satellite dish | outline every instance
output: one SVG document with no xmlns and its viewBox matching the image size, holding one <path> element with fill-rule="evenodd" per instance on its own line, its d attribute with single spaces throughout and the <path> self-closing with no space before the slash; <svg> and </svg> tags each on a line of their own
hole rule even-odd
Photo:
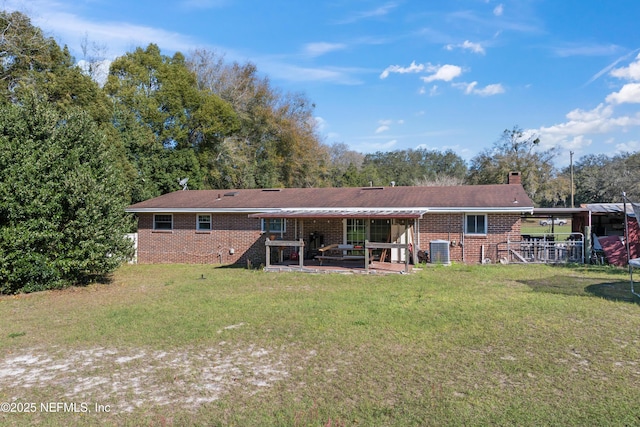
<svg viewBox="0 0 640 427">
<path fill-rule="evenodd" d="M 183 187 L 183 191 L 186 190 L 188 190 L 187 183 L 189 179 L 190 178 L 186 178 L 179 180 L 179 184 Z"/>
</svg>

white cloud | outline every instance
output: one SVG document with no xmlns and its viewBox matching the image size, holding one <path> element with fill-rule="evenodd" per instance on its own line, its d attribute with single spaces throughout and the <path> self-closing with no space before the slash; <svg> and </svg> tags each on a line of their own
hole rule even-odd
<svg viewBox="0 0 640 427">
<path fill-rule="evenodd" d="M 592 83 L 603 75 L 609 72 L 619 63 L 627 59 L 632 55 L 639 51 L 640 49 L 637 49 L 617 59 L 612 63 L 608 65 L 604 68 L 591 77 L 587 83 L 584 85 L 588 85 Z"/>
<path fill-rule="evenodd" d="M 340 24 L 348 24 L 356 22 L 365 19 L 380 17 L 386 16 L 399 5 L 395 3 L 391 2 L 380 7 L 362 12 L 356 13 L 349 17 L 336 23 Z"/>
<path fill-rule="evenodd" d="M 85 60 L 81 60 L 77 62 L 77 66 L 90 76 L 101 86 L 102 86 L 106 83 L 112 61 L 110 60 L 100 60 L 95 63 L 91 63 Z"/>
<path fill-rule="evenodd" d="M 606 102 L 613 104 L 634 103 L 640 103 L 640 83 L 631 83 L 623 86 L 619 92 L 615 92 L 610 94 L 606 97 Z"/>
<path fill-rule="evenodd" d="M 618 153 L 624 153 L 635 152 L 640 151 L 640 141 L 628 141 L 623 143 L 619 143 L 615 145 L 615 151 Z"/>
<path fill-rule="evenodd" d="M 449 44 L 444 47 L 448 50 L 452 50 L 456 48 L 460 48 L 464 50 L 468 50 L 474 53 L 485 55 L 485 50 L 481 44 L 472 42 L 466 39 L 463 43 L 455 45 L 453 44 Z"/>
<path fill-rule="evenodd" d="M 362 70 L 346 68 L 330 67 L 302 67 L 282 62 L 279 58 L 275 60 L 269 57 L 260 57 L 261 70 L 272 77 L 296 82 L 319 81 L 332 82 L 337 84 L 350 85 L 357 85 L 362 84 L 362 81 L 352 75 L 362 72 Z"/>
<path fill-rule="evenodd" d="M 340 43 L 334 43 L 319 42 L 315 43 L 309 43 L 304 46 L 304 52 L 308 55 L 314 57 L 320 56 L 331 52 L 345 49 L 347 45 Z"/>
<path fill-rule="evenodd" d="M 450 81 L 462 74 L 462 68 L 458 66 L 447 64 L 440 66 L 428 66 L 427 71 L 433 73 L 429 76 L 423 77 L 420 78 L 426 83 L 438 80 L 446 81 Z"/>
<path fill-rule="evenodd" d="M 137 47 L 145 47 L 151 43 L 155 43 L 164 50 L 187 52 L 197 44 L 191 37 L 157 28 L 132 24 L 124 21 L 100 22 L 88 20 L 71 13 L 50 9 L 46 14 L 41 10 L 42 15 L 35 15 L 32 19 L 33 24 L 54 34 L 55 38 L 59 38 L 75 52 L 81 52 L 80 44 L 85 37 L 90 41 L 98 40 L 108 45 L 109 50 L 108 54 L 113 57 L 118 56 Z"/>
<path fill-rule="evenodd" d="M 610 105 L 602 103 L 595 108 L 588 111 L 577 109 L 570 112 L 566 115 L 568 120 L 566 122 L 547 127 L 542 127 L 535 131 L 540 135 L 541 147 L 547 149 L 553 147 L 559 146 L 564 149 L 571 149 L 578 150 L 591 144 L 592 140 L 586 135 L 595 134 L 604 134 L 620 130 L 624 131 L 631 127 L 640 126 L 640 112 L 633 115 L 614 116 L 614 108 Z"/>
<path fill-rule="evenodd" d="M 562 140 L 569 136 L 574 136 L 595 133 L 605 133 L 611 129 L 611 124 L 610 122 L 613 111 L 611 107 L 604 104 L 599 104 L 595 109 L 588 111 L 577 109 L 570 112 L 566 115 L 568 121 L 553 126 L 540 128 L 540 133 L 544 134 L 550 137 L 554 140 Z"/>
<path fill-rule="evenodd" d="M 385 142 L 372 142 L 371 138 L 367 137 L 368 138 L 362 138 L 363 142 L 355 144 L 350 144 L 353 150 L 363 153 L 371 153 L 379 151 L 391 151 L 398 143 L 398 139 L 385 140 Z M 387 137 L 372 137 L 375 139 L 389 138 Z"/>
<path fill-rule="evenodd" d="M 327 128 L 327 121 L 323 118 L 319 116 L 314 117 L 318 131 L 322 132 L 323 131 Z"/>
<path fill-rule="evenodd" d="M 482 96 L 491 96 L 504 93 L 505 91 L 504 87 L 500 84 L 491 84 L 484 87 L 485 88 L 475 90 L 474 93 L 475 94 Z"/>
<path fill-rule="evenodd" d="M 555 47 L 553 52 L 558 56 L 562 57 L 581 56 L 608 56 L 616 53 L 620 51 L 620 47 L 613 44 L 567 44 L 567 45 Z"/>
<path fill-rule="evenodd" d="M 375 131 L 376 134 L 385 132 L 391 129 L 391 125 L 395 123 L 396 124 L 400 125 L 404 124 L 404 120 L 403 119 L 395 120 L 396 121 L 389 119 L 383 119 L 378 121 L 379 125 L 380 125 Z"/>
<path fill-rule="evenodd" d="M 455 87 L 461 89 L 468 95 L 491 96 L 499 94 L 506 92 L 504 88 L 501 84 L 492 84 L 488 85 L 483 88 L 477 88 L 478 83 L 475 81 L 470 83 L 456 83 L 452 85 Z"/>
<path fill-rule="evenodd" d="M 633 62 L 627 67 L 618 68 L 611 71 L 610 75 L 615 77 L 632 81 L 640 81 L 640 53 Z"/>
<path fill-rule="evenodd" d="M 481 54 L 485 54 L 485 51 L 481 44 L 471 42 L 467 40 L 463 42 L 462 47 L 464 49 L 470 50 L 475 53 Z"/>
<path fill-rule="evenodd" d="M 619 91 L 610 93 L 605 100 L 592 110 L 574 109 L 566 115 L 567 121 L 548 127 L 542 127 L 538 131 L 541 136 L 541 140 L 546 147 L 557 146 L 576 148 L 587 146 L 593 141 L 585 136 L 592 134 L 603 134 L 620 131 L 626 131 L 630 128 L 640 126 L 640 111 L 632 114 L 616 116 L 614 107 L 621 104 L 640 104 L 640 83 L 627 83 L 621 87 Z M 631 55 L 627 54 L 626 56 L 618 59 L 595 75 L 588 83 L 592 82 L 607 72 L 614 77 L 634 82 L 640 81 L 640 55 L 636 56 L 635 60 L 625 67 L 613 68 L 620 62 Z M 624 147 L 631 148 L 635 147 L 635 143 L 629 143 Z"/>
<path fill-rule="evenodd" d="M 502 16 L 504 12 L 504 5 L 502 4 L 500 4 L 494 8 L 493 13 L 496 16 Z"/>
<path fill-rule="evenodd" d="M 594 110 L 587 111 L 580 109 L 576 109 L 569 112 L 566 116 L 571 122 L 594 122 L 602 119 L 611 117 L 613 113 L 613 109 L 610 105 L 599 104 Z"/>
<path fill-rule="evenodd" d="M 376 151 L 387 151 L 389 150 L 396 145 L 397 145 L 398 141 L 394 139 L 395 140 L 391 140 L 384 143 L 374 143 L 368 144 L 369 149 L 373 149 Z"/>
<path fill-rule="evenodd" d="M 424 71 L 432 74 L 420 79 L 427 83 L 438 80 L 450 81 L 462 74 L 462 68 L 458 66 L 447 64 L 440 66 L 441 65 L 423 64 L 417 64 L 414 60 L 408 67 L 404 67 L 397 65 L 388 66 L 380 75 L 380 79 L 385 79 L 392 73 L 406 74 L 407 73 L 420 73 Z"/>
<path fill-rule="evenodd" d="M 413 60 L 409 67 L 404 67 L 397 65 L 392 65 L 388 67 L 381 73 L 380 78 L 384 79 L 388 77 L 390 73 L 397 73 L 401 74 L 410 73 L 417 73 L 422 72 L 426 67 L 422 64 L 417 64 Z"/>
</svg>

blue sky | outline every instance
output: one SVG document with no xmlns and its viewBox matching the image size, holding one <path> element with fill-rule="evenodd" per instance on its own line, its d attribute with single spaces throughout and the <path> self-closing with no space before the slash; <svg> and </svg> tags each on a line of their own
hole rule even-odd
<svg viewBox="0 0 640 427">
<path fill-rule="evenodd" d="M 640 148 L 640 34 L 637 30 L 640 7 L 638 0 L 328 0 L 324 1 L 246 0 L 3 0 L 4 10 L 19 10 L 32 17 L 32 22 L 60 43 L 68 45 L 77 60 L 82 59 L 81 43 L 84 39 L 97 46 L 111 59 L 152 42 L 158 44 L 165 55 L 205 48 L 224 54 L 227 61 L 252 62 L 281 90 L 303 93 L 316 104 L 316 117 L 325 143 L 341 142 L 362 153 L 413 148 L 452 150 L 467 160 L 497 141 L 503 130 L 517 125 L 540 136 L 542 148 L 559 147 L 558 166 L 567 166 L 571 150 L 575 161 L 587 154 L 634 152 Z"/>
</svg>

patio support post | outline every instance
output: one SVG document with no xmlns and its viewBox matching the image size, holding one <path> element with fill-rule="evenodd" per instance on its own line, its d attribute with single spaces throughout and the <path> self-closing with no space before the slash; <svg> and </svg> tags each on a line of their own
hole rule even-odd
<svg viewBox="0 0 640 427">
<path fill-rule="evenodd" d="M 409 226 L 405 227 L 405 245 L 406 243 L 405 250 L 405 273 L 408 273 L 409 269 L 408 267 L 409 263 L 409 227 L 407 227 Z"/>
<path fill-rule="evenodd" d="M 369 244 L 368 240 L 365 239 L 364 252 L 365 252 L 364 257 L 365 255 L 365 261 L 364 259 L 365 265 L 365 272 L 368 273 L 369 273 L 369 251 L 368 244 Z"/>
<path fill-rule="evenodd" d="M 419 241 L 420 243 L 420 238 L 418 234 L 418 221 L 420 220 L 414 219 L 413 222 L 413 239 L 412 237 L 413 243 L 413 265 L 418 265 L 418 247 L 420 246 Z"/>
<path fill-rule="evenodd" d="M 268 268 L 270 265 L 270 248 L 269 244 L 270 240 L 267 236 L 265 244 L 266 252 L 266 267 Z"/>
<path fill-rule="evenodd" d="M 300 244 L 298 252 L 299 266 L 301 270 L 303 269 L 304 251 L 304 241 L 302 237 L 299 240 Z"/>
</svg>

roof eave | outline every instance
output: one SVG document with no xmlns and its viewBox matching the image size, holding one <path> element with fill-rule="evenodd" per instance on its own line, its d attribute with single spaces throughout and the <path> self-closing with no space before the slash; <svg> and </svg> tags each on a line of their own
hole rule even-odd
<svg viewBox="0 0 640 427">
<path fill-rule="evenodd" d="M 292 212 L 301 212 L 300 217 L 306 217 L 321 210 L 321 216 L 327 217 L 332 214 L 341 217 L 347 214 L 351 216 L 355 214 L 361 214 L 364 216 L 379 214 L 381 212 L 388 212 L 390 216 L 396 213 L 396 217 L 411 212 L 410 217 L 421 217 L 425 214 L 430 213 L 524 213 L 533 214 L 534 207 L 457 207 L 435 208 L 420 207 L 410 208 L 307 208 L 293 208 L 289 209 L 283 208 L 278 209 L 274 208 L 211 208 L 207 207 L 199 208 L 133 208 L 131 207 L 124 210 L 129 213 L 224 213 L 247 214 L 272 214 Z"/>
<path fill-rule="evenodd" d="M 131 213 L 252 213 L 265 212 L 278 211 L 277 209 L 249 208 L 210 208 L 206 207 L 200 208 L 169 208 L 165 207 L 161 208 L 130 208 L 125 209 L 126 212 Z"/>
<path fill-rule="evenodd" d="M 525 213 L 532 214 L 534 209 L 533 207 L 460 207 L 452 208 L 448 207 L 446 208 L 430 208 L 428 213 Z"/>
</svg>

